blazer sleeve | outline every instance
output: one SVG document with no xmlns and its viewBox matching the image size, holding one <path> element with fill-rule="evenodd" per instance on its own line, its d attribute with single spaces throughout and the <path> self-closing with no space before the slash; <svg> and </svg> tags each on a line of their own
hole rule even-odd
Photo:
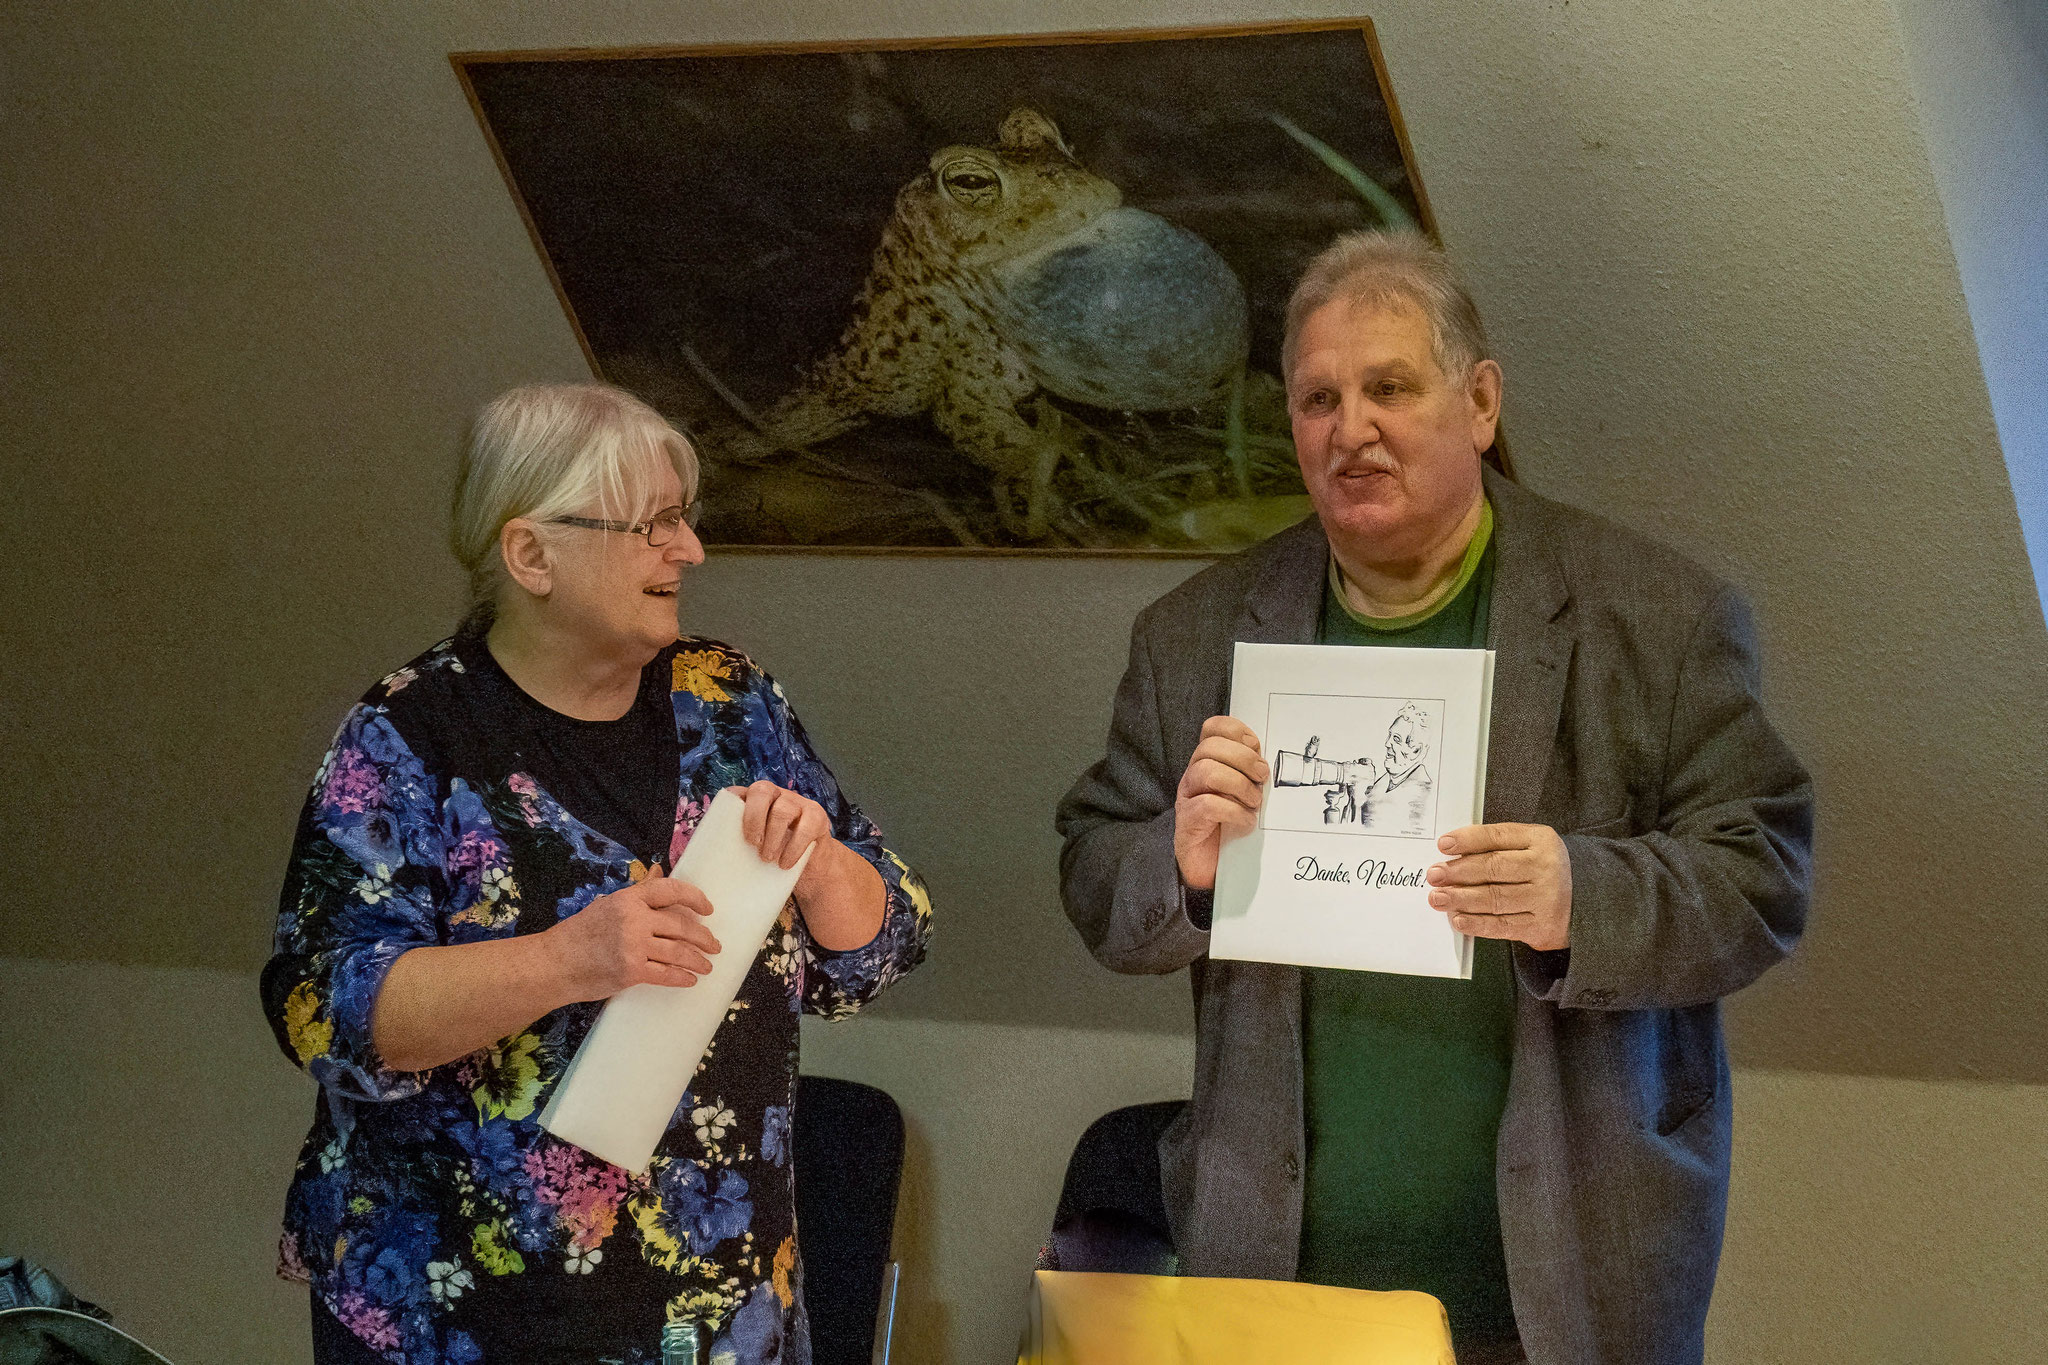
<svg viewBox="0 0 2048 1365">
<path fill-rule="evenodd" d="M 1064 909 L 1093 955 L 1108 968 L 1130 974 L 1162 974 L 1184 967 L 1206 953 L 1209 941 L 1207 896 L 1188 892 L 1181 883 L 1173 848 L 1174 798 L 1181 775 L 1168 748 L 1160 706 L 1160 681 L 1146 637 L 1147 614 L 1142 614 L 1133 630 L 1129 662 L 1116 695 L 1105 756 L 1079 778 L 1058 806 L 1055 822 L 1062 839 L 1061 886 Z"/>
<path fill-rule="evenodd" d="M 1517 968 L 1527 988 L 1566 1007 L 1618 1009 L 1677 1008 L 1712 1001 L 1748 985 L 1792 950 L 1804 928 L 1809 908 L 1814 802 L 1810 777 L 1764 713 L 1752 618 L 1740 594 L 1725 587 L 1707 606 L 1690 634 L 1669 716 L 1661 801 L 1655 828 L 1634 838 L 1565 834 L 1572 879 L 1570 947 L 1559 953 L 1516 952 Z"/>
<path fill-rule="evenodd" d="M 799 913 L 793 918 L 804 966 L 801 996 L 803 1011 L 831 1019 L 847 1018 L 923 961 L 930 937 L 932 912 L 929 894 L 922 879 L 896 851 L 885 844 L 881 831 L 849 800 L 812 745 L 777 682 L 756 673 L 779 747 L 782 783 L 819 803 L 831 821 L 834 837 L 871 864 L 882 878 L 887 900 L 882 924 L 870 943 L 850 950 L 833 950 L 816 943 Z"/>
<path fill-rule="evenodd" d="M 374 1004 L 392 964 L 407 950 L 439 942 L 437 908 L 445 883 L 438 805 L 432 780 L 381 708 L 361 703 L 348 714 L 320 768 L 301 815 L 280 902 L 273 953 L 261 976 L 261 1003 L 285 1056 L 345 1099 L 380 1102 L 408 1097 L 422 1090 L 425 1074 L 396 1071 L 384 1065 L 371 1040 Z"/>
</svg>

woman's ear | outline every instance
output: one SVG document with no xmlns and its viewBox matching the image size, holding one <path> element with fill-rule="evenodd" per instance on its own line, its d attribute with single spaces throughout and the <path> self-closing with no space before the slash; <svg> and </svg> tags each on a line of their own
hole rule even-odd
<svg viewBox="0 0 2048 1365">
<path fill-rule="evenodd" d="M 507 522 L 500 533 L 500 551 L 508 576 L 530 595 L 544 600 L 550 595 L 552 588 L 552 556 L 535 523 L 520 516 Z"/>
</svg>

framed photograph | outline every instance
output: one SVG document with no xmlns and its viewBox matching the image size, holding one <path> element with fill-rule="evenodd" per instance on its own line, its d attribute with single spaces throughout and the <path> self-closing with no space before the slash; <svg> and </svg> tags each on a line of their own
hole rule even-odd
<svg viewBox="0 0 2048 1365">
<path fill-rule="evenodd" d="M 1284 300 L 1304 263 L 1341 231 L 1382 225 L 1436 232 L 1369 22 L 1361 21 L 868 44 L 454 54 L 451 59 L 596 375 L 644 396 L 694 438 L 705 466 L 705 540 L 714 547 L 779 550 L 1217 554 L 1241 548 L 1308 515 L 1279 381 Z"/>
</svg>

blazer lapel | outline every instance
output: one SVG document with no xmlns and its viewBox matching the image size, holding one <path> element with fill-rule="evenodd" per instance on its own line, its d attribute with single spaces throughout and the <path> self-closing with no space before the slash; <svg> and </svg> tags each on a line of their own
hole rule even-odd
<svg viewBox="0 0 2048 1365">
<path fill-rule="evenodd" d="M 1484 811 L 1486 822 L 1535 823 L 1545 775 L 1553 752 L 1574 643 L 1573 631 L 1560 620 L 1570 599 L 1567 583 L 1545 534 L 1541 505 L 1489 470 L 1486 487 L 1495 509 L 1495 570 L 1488 629 L 1488 645 L 1496 654 Z"/>
<path fill-rule="evenodd" d="M 1246 643 L 1315 644 L 1325 590 L 1330 547 L 1319 523 L 1313 516 L 1276 536 L 1269 542 L 1271 552 L 1234 623 L 1232 640 Z"/>
</svg>

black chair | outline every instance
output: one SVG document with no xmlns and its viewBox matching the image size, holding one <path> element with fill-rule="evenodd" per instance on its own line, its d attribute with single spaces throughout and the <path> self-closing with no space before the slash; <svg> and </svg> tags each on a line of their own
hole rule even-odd
<svg viewBox="0 0 2048 1365">
<path fill-rule="evenodd" d="M 1166 1101 L 1131 1106 L 1112 1111 L 1091 1124 L 1078 1141 L 1067 1168 L 1052 1234 L 1040 1261 L 1044 1269 L 1173 1275 L 1178 1267 L 1164 1201 L 1157 1147 L 1161 1134 L 1185 1108 L 1188 1101 Z"/>
<path fill-rule="evenodd" d="M 886 1345 L 893 1328 L 894 1270 L 890 1254 L 904 1151 L 904 1127 L 899 1107 L 885 1091 L 861 1083 L 800 1075 L 793 1119 L 796 1208 L 804 1268 L 804 1295 L 808 1313 L 814 1365 L 866 1365 L 887 1360 Z M 874 1350 L 878 1329 L 886 1346 L 882 1354 Z"/>
</svg>

